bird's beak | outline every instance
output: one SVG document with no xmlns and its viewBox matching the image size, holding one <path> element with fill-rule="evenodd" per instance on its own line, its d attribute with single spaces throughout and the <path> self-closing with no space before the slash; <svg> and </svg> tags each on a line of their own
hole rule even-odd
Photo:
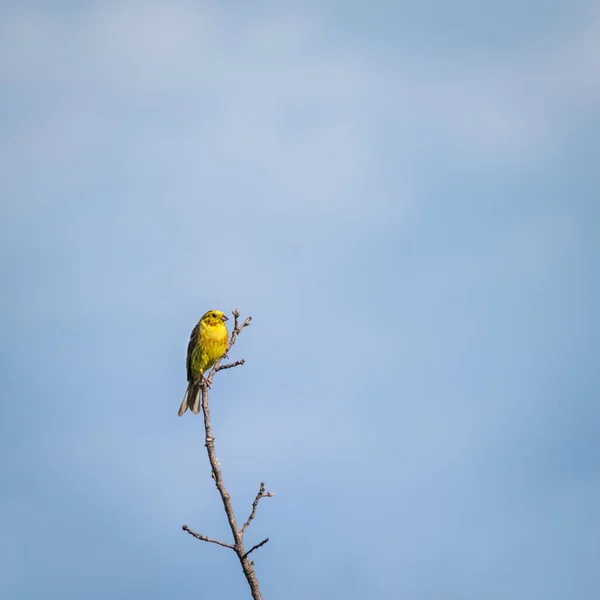
<svg viewBox="0 0 600 600">
<path fill-rule="evenodd" d="M 228 319 L 229 318 L 225 315 L 224 315 L 221 317 L 223 321 L 227 321 Z"/>
</svg>

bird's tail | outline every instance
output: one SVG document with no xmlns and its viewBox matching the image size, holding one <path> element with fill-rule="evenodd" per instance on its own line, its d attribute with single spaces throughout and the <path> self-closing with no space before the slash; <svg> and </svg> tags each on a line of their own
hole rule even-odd
<svg viewBox="0 0 600 600">
<path fill-rule="evenodd" d="M 189 408 L 194 414 L 198 414 L 200 409 L 200 385 L 190 382 L 185 393 L 184 397 L 178 412 L 178 416 L 182 416 L 186 411 Z"/>
</svg>

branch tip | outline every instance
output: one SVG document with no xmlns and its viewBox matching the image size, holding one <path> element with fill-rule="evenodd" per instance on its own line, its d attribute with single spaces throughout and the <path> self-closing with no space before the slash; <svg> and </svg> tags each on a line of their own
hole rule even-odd
<svg viewBox="0 0 600 600">
<path fill-rule="evenodd" d="M 248 555 L 257 549 L 269 542 L 269 538 L 265 538 L 264 540 L 250 548 L 243 556 L 244 559 L 248 557 Z"/>
<path fill-rule="evenodd" d="M 245 358 L 244 360 L 243 358 L 233 362 L 223 365 L 218 365 L 216 368 L 215 372 L 236 367 L 241 366 L 245 364 Z"/>
<path fill-rule="evenodd" d="M 241 528 L 240 533 L 243 537 L 245 531 L 255 517 L 260 499 L 273 496 L 273 493 L 265 493 L 265 483 L 261 481 L 259 490 L 252 504 L 252 509 L 250 514 L 247 520 Z"/>
<path fill-rule="evenodd" d="M 182 525 L 182 529 L 197 539 L 207 542 L 216 544 L 230 549 L 235 551 L 235 547 L 234 545 L 210 538 L 201 534 L 197 533 L 189 528 L 187 525 Z"/>
</svg>

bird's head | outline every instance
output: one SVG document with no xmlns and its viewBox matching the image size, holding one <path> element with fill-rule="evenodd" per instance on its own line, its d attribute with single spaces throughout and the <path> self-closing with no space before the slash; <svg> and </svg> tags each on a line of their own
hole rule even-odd
<svg viewBox="0 0 600 600">
<path fill-rule="evenodd" d="M 205 313 L 201 319 L 201 323 L 210 326 L 215 326 L 223 324 L 228 318 L 222 311 L 216 310 L 210 310 Z"/>
</svg>

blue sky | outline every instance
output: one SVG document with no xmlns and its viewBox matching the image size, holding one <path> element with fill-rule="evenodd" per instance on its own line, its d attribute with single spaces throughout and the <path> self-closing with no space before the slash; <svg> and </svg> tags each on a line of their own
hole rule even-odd
<svg viewBox="0 0 600 600">
<path fill-rule="evenodd" d="M 600 14 L 592 2 L 424 2 L 243 4 L 175 2 L 4 3 L 0 25 L 0 188 L 2 359 L 0 595 L 7 598 L 240 598 L 249 595 L 233 553 L 194 540 L 179 529 L 183 523 L 207 535 L 227 539 L 227 524 L 207 467 L 199 418 L 175 416 L 185 388 L 185 351 L 190 330 L 203 312 L 212 307 L 254 316 L 230 357 L 246 357 L 245 367 L 218 375 L 211 394 L 217 451 L 239 517 L 244 519 L 261 479 L 276 496 L 262 502 L 246 543 L 272 538 L 255 556 L 264 598 L 583 599 L 600 597 L 600 482 L 598 320 L 600 69 Z"/>
</svg>

